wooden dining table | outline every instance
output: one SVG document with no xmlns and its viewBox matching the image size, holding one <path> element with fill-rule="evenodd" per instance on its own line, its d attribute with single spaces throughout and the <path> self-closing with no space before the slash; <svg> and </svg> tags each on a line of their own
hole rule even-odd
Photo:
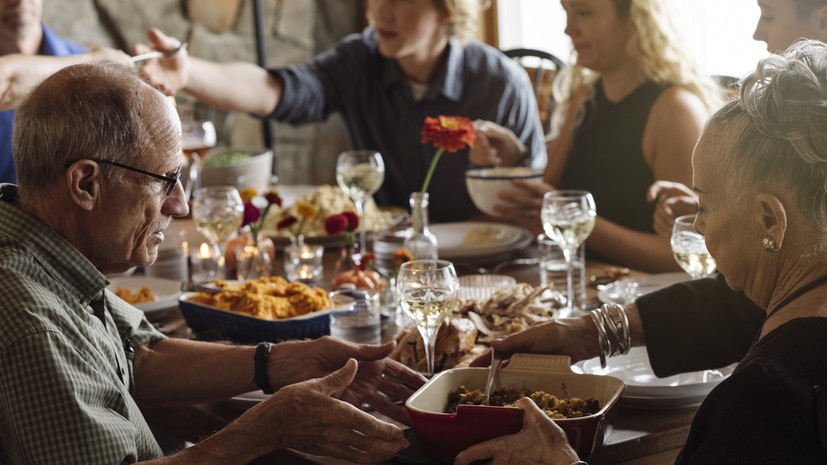
<svg viewBox="0 0 827 465">
<path fill-rule="evenodd" d="M 673 463 L 685 441 L 697 407 L 642 409 L 624 405 L 622 399 L 603 443 L 588 460 L 589 465 L 664 465 Z M 169 404 L 142 404 L 141 409 L 165 448 L 171 450 L 200 440 L 225 426 L 244 412 L 250 405 L 229 399 L 193 405 Z M 287 449 L 279 449 L 251 463 L 261 464 L 349 464 L 347 461 L 315 456 Z M 199 338 L 190 330 L 178 309 L 172 309 L 152 320 L 159 329 L 172 337 Z M 537 265 L 526 265 L 524 260 L 518 265 L 501 267 L 500 273 L 513 276 L 518 282 L 539 285 L 539 271 Z M 339 253 L 339 247 L 329 247 L 324 254 L 325 283 L 332 279 L 332 270 Z M 524 249 L 510 253 L 508 257 L 495 257 L 497 263 L 512 259 L 537 257 L 536 244 L 531 244 Z M 586 262 L 586 276 L 602 276 L 609 267 L 605 263 Z M 459 275 L 474 269 L 492 267 L 494 262 L 477 261 L 471 266 L 457 266 Z M 597 302 L 597 289 L 590 285 L 587 289 L 587 299 L 593 303 Z M 273 267 L 278 274 L 283 268 L 280 252 Z M 646 274 L 632 271 L 632 277 Z M 191 226 L 180 224 L 185 230 Z"/>
</svg>

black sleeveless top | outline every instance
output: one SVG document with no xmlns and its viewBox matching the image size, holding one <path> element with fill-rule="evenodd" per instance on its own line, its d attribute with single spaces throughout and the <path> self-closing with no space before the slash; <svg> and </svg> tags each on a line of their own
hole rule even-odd
<svg viewBox="0 0 827 465">
<path fill-rule="evenodd" d="M 587 107 L 584 121 L 577 129 L 559 188 L 589 190 L 594 197 L 598 215 L 606 219 L 633 230 L 653 233 L 653 221 L 654 205 L 646 202 L 646 191 L 654 181 L 654 174 L 644 158 L 642 148 L 643 132 L 652 106 L 657 98 L 666 88 L 647 81 L 616 104 L 607 100 L 603 90 L 602 81 L 597 81 L 595 100 Z"/>
</svg>

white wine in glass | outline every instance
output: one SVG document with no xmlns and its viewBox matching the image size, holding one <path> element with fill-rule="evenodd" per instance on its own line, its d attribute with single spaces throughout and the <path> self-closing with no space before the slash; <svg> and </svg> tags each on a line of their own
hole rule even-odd
<svg viewBox="0 0 827 465">
<path fill-rule="evenodd" d="M 343 152 L 338 156 L 336 168 L 336 178 L 339 186 L 354 202 L 360 221 L 360 253 L 365 254 L 365 230 L 369 228 L 364 223 L 364 202 L 377 191 L 384 182 L 385 168 L 381 154 L 371 150 L 353 150 Z"/>
<path fill-rule="evenodd" d="M 695 214 L 677 217 L 675 221 L 670 241 L 673 254 L 678 264 L 694 279 L 708 277 L 716 271 L 716 262 L 707 249 L 703 235 L 696 232 L 694 228 Z"/>
<path fill-rule="evenodd" d="M 398 271 L 396 284 L 399 301 L 404 311 L 415 323 L 424 343 L 426 359 L 426 376 L 434 375 L 434 361 L 436 338 L 437 333 L 443 321 L 453 310 L 458 302 L 459 281 L 452 263 L 444 260 L 413 260 L 402 265 Z"/>
<path fill-rule="evenodd" d="M 577 190 L 559 190 L 546 193 L 544 197 L 541 212 L 541 219 L 546 235 L 558 244 L 562 250 L 568 267 L 567 280 L 566 308 L 560 313 L 562 317 L 571 316 L 574 310 L 574 300 L 573 277 L 574 267 L 573 256 L 581 244 L 591 233 L 594 227 L 596 214 L 596 209 L 593 197 L 590 192 Z"/>
<path fill-rule="evenodd" d="M 240 228 L 243 218 L 244 206 L 237 188 L 230 186 L 210 186 L 198 189 L 194 194 L 192 210 L 192 216 L 197 229 L 215 244 L 217 245 L 220 251 L 219 262 L 219 275 L 224 279 L 226 274 L 224 257 L 227 240 Z"/>
</svg>

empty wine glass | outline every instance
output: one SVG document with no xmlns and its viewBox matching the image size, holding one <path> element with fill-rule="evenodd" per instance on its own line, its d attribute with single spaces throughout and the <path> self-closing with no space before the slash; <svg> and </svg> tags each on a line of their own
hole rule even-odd
<svg viewBox="0 0 827 465">
<path fill-rule="evenodd" d="M 541 212 L 541 218 L 544 230 L 547 236 L 556 242 L 562 250 L 568 268 L 567 275 L 567 281 L 566 308 L 561 311 L 560 317 L 571 316 L 574 310 L 574 300 L 573 279 L 574 265 L 573 256 L 581 244 L 590 234 L 594 228 L 596 213 L 595 202 L 590 192 L 578 190 L 559 190 L 546 193 L 543 200 Z"/>
<path fill-rule="evenodd" d="M 384 181 L 385 167 L 381 154 L 372 150 L 353 150 L 342 152 L 338 157 L 336 167 L 336 177 L 338 185 L 353 201 L 356 207 L 356 212 L 360 220 L 360 253 L 366 253 L 366 248 L 365 232 L 368 228 L 364 221 L 364 205 L 367 198 L 371 196 L 380 188 Z"/>
<path fill-rule="evenodd" d="M 704 278 L 716 272 L 716 262 L 709 253 L 706 247 L 704 236 L 694 231 L 695 214 L 677 217 L 674 223 L 670 241 L 673 254 L 678 264 L 694 279 Z"/>
<path fill-rule="evenodd" d="M 443 260 L 414 260 L 402 264 L 398 272 L 396 285 L 399 301 L 404 311 L 415 323 L 424 343 L 427 369 L 426 375 L 430 377 L 434 372 L 434 357 L 437 333 L 444 319 L 452 312 L 458 301 L 459 282 L 453 264 Z"/>
<path fill-rule="evenodd" d="M 219 248 L 219 276 L 225 278 L 226 271 L 225 264 L 225 254 L 226 242 L 240 228 L 243 218 L 244 208 L 242 200 L 237 188 L 230 186 L 211 186 L 201 188 L 195 191 L 192 209 L 192 215 L 196 228 Z"/>
</svg>

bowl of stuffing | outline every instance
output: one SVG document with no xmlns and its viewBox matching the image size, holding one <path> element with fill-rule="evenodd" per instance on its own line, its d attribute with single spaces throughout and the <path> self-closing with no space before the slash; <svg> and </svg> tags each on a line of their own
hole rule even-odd
<svg viewBox="0 0 827 465">
<path fill-rule="evenodd" d="M 544 179 L 542 171 L 526 167 L 513 166 L 515 167 L 496 167 L 473 169 L 466 172 L 465 179 L 467 189 L 474 204 L 478 209 L 487 215 L 495 217 L 502 216 L 493 209 L 496 204 L 506 206 L 510 205 L 507 201 L 500 199 L 498 195 L 499 191 L 511 192 L 524 195 L 527 193 L 522 189 L 513 185 L 511 180 L 518 179 L 539 183 Z"/>
<path fill-rule="evenodd" d="M 570 443 L 582 460 L 587 460 L 609 432 L 609 421 L 624 390 L 623 380 L 609 376 L 576 374 L 571 371 L 569 357 L 531 354 L 514 354 L 509 365 L 497 372 L 488 405 L 482 405 L 485 400 L 484 388 L 489 368 L 455 368 L 439 373 L 407 399 L 405 405 L 410 415 L 417 442 L 423 454 L 439 463 L 452 463 L 457 454 L 472 445 L 507 434 L 517 433 L 522 427 L 522 410 L 512 406 L 519 398 L 529 396 L 567 435 Z"/>
<path fill-rule="evenodd" d="M 264 341 L 276 342 L 292 339 L 314 338 L 329 334 L 329 314 L 343 309 L 332 308 L 326 291 L 297 282 L 289 283 L 282 277 L 266 277 L 239 283 L 218 280 L 215 287 L 206 288 L 200 292 L 188 292 L 181 295 L 178 301 L 180 310 L 188 325 L 200 338 L 228 340 L 238 343 L 252 343 Z"/>
</svg>

